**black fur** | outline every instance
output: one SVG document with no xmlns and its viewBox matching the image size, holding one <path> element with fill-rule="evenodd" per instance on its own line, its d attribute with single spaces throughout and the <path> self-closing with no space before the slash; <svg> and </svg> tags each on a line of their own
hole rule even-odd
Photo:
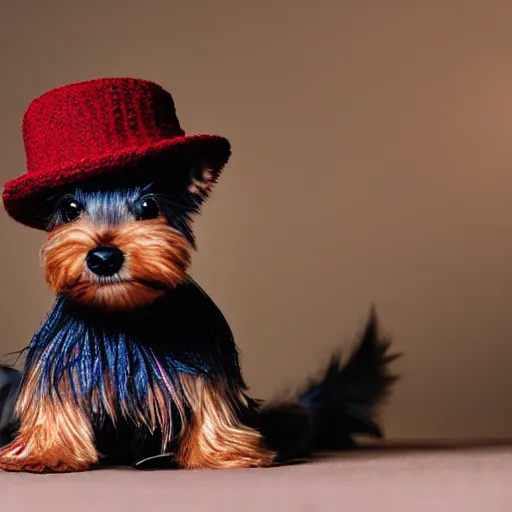
<svg viewBox="0 0 512 512">
<path fill-rule="evenodd" d="M 5 445 L 11 440 L 16 427 L 12 420 L 15 401 L 21 380 L 21 373 L 15 369 L 8 366 L 0 365 L 0 447 Z"/>
</svg>

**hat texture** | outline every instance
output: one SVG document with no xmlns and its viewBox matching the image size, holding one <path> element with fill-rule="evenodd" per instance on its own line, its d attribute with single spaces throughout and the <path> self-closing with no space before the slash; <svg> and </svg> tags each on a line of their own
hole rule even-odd
<svg viewBox="0 0 512 512">
<path fill-rule="evenodd" d="M 24 114 L 22 128 L 26 159 L 26 173 L 5 184 L 2 196 L 6 212 L 18 222 L 37 229 L 45 229 L 45 199 L 50 195 L 55 195 L 61 188 L 79 184 L 92 178 L 110 174 L 121 184 L 130 171 L 143 181 L 150 171 L 171 176 L 187 165 L 200 162 L 209 168 L 216 178 L 227 162 L 231 153 L 229 140 L 218 135 L 200 134 L 186 135 L 179 122 L 173 97 L 155 82 L 131 78 L 103 78 L 62 86 L 49 91 L 32 101 Z"/>
</svg>

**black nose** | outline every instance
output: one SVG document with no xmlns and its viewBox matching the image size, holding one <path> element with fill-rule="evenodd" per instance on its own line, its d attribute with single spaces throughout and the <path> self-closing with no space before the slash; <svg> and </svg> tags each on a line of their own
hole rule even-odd
<svg viewBox="0 0 512 512">
<path fill-rule="evenodd" d="M 97 275 L 102 276 L 111 276 L 117 273 L 122 267 L 124 260 L 123 253 L 118 248 L 109 246 L 100 246 L 89 251 L 86 260 L 88 268 Z"/>
</svg>

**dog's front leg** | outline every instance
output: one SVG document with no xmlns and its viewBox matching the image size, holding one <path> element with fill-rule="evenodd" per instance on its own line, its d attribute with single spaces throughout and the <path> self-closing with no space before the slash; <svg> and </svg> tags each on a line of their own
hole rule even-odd
<svg viewBox="0 0 512 512">
<path fill-rule="evenodd" d="M 207 382 L 202 378 L 183 376 L 182 381 L 186 401 L 191 411 L 191 424 L 187 425 L 181 440 L 177 460 L 179 465 L 186 469 L 206 469 L 260 467 L 271 466 L 276 455 L 266 447 L 263 436 L 256 430 L 242 423 L 238 416 L 238 411 L 246 407 L 245 400 L 242 394 L 237 395 L 235 391 L 229 390 L 224 385 Z"/>
<path fill-rule="evenodd" d="M 18 432 L 14 440 L 0 450 L 0 469 L 9 471 L 28 472 L 63 472 L 82 471 L 88 469 L 98 461 L 98 455 L 94 443 L 94 436 L 90 421 L 81 409 L 73 402 L 65 397 L 43 398 L 35 399 L 30 390 L 22 388 L 20 394 L 17 405 L 19 413 L 19 427 Z"/>
</svg>

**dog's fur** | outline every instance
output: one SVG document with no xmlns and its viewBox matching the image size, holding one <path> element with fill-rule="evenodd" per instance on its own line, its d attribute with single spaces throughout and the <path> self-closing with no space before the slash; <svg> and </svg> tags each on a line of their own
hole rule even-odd
<svg viewBox="0 0 512 512">
<path fill-rule="evenodd" d="M 50 199 L 54 212 L 47 218 L 48 237 L 41 250 L 46 282 L 57 298 L 53 307 L 28 348 L 12 422 L 15 426 L 9 443 L 0 450 L 0 469 L 16 471 L 55 472 L 88 470 L 100 464 L 128 464 L 138 467 L 164 457 L 167 465 L 185 468 L 220 468 L 263 467 L 309 456 L 316 451 L 350 447 L 356 434 L 380 436 L 376 415 L 395 378 L 387 370 L 389 340 L 381 337 L 373 311 L 356 350 L 344 367 L 338 354 L 333 358 L 324 375 L 289 400 L 267 404 L 248 397 L 240 368 L 237 349 L 228 324 L 213 302 L 188 273 L 195 242 L 191 224 L 214 184 L 211 171 L 195 169 L 183 188 L 177 190 L 161 182 L 121 187 L 114 183 L 89 183 L 80 188 L 69 189 Z M 103 278 L 88 270 L 85 257 L 92 248 L 105 245 L 120 248 L 125 260 L 117 274 Z M 76 218 L 69 215 L 72 202 Z"/>
</svg>

